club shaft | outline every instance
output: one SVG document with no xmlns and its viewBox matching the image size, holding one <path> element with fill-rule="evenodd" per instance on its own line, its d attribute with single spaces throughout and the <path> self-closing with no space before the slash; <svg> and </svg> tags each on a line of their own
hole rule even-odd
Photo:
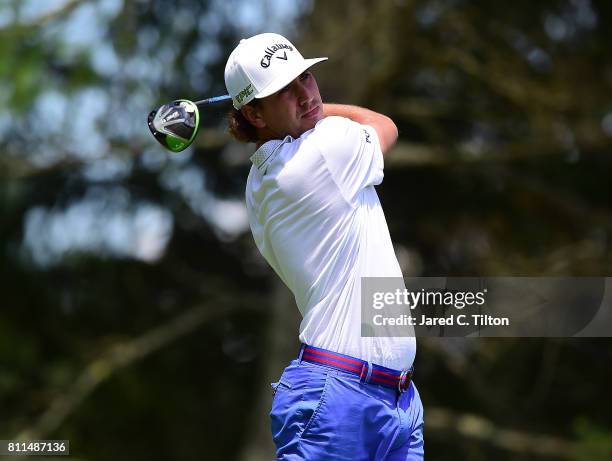
<svg viewBox="0 0 612 461">
<path fill-rule="evenodd" d="M 193 102 L 198 106 L 212 104 L 225 101 L 227 100 L 231 100 L 231 98 L 227 93 L 226 95 L 222 95 L 209 98 Z"/>
</svg>

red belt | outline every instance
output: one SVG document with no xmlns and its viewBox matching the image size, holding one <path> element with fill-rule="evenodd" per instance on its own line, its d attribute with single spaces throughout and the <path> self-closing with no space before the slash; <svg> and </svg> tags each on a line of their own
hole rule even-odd
<svg viewBox="0 0 612 461">
<path fill-rule="evenodd" d="M 409 388 L 413 374 L 413 367 L 399 371 L 391 369 L 362 360 L 342 354 L 302 344 L 300 351 L 300 356 L 301 360 L 311 363 L 319 364 L 351 373 L 359 376 L 363 382 L 377 384 L 398 390 L 400 392 L 404 392 Z"/>
</svg>

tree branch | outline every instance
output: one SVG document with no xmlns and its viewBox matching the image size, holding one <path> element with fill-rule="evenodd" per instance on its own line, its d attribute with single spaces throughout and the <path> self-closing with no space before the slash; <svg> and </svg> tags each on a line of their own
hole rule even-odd
<svg viewBox="0 0 612 461">
<path fill-rule="evenodd" d="M 155 352 L 202 327 L 205 323 L 218 316 L 237 311 L 233 307 L 212 311 L 209 305 L 202 305 L 190 309 L 176 317 L 168 323 L 155 328 L 134 339 L 110 346 L 101 356 L 86 366 L 75 382 L 53 400 L 45 411 L 32 426 L 21 431 L 12 439 L 16 440 L 37 440 L 44 439 L 62 424 L 94 390 L 120 369 L 126 367 Z M 215 300 L 216 305 L 220 304 Z"/>
<path fill-rule="evenodd" d="M 0 32 L 8 32 L 16 34 L 20 34 L 31 31 L 33 29 L 41 28 L 58 19 L 67 15 L 83 2 L 88 0 L 68 0 L 63 5 L 40 16 L 31 22 L 25 24 L 15 23 L 10 23 L 4 27 L 0 28 Z"/>
<path fill-rule="evenodd" d="M 576 444 L 561 438 L 539 434 L 535 434 L 498 427 L 492 422 L 482 417 L 465 413 L 459 414 L 440 407 L 427 407 L 425 413 L 425 426 L 427 431 L 448 432 L 453 432 L 463 437 L 487 443 L 504 450 L 523 455 L 531 455 L 564 459 L 575 459 L 576 451 Z"/>
</svg>

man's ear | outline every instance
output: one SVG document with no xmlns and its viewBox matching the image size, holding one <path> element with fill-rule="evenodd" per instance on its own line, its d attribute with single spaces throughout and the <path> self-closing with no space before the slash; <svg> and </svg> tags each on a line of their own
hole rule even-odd
<svg viewBox="0 0 612 461">
<path fill-rule="evenodd" d="M 240 110 L 243 116 L 255 127 L 259 129 L 266 127 L 266 124 L 262 116 L 261 112 L 258 108 L 248 105 L 244 105 Z"/>
</svg>

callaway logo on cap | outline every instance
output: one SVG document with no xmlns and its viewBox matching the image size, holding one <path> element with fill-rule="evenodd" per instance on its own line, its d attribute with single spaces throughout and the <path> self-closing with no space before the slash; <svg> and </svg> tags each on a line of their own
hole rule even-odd
<svg viewBox="0 0 612 461">
<path fill-rule="evenodd" d="M 311 66 L 328 58 L 305 59 L 293 44 L 282 35 L 271 33 L 263 33 L 241 41 L 229 56 L 225 68 L 225 82 L 227 90 L 232 98 L 234 107 L 238 109 L 255 98 L 264 98 L 280 90 Z"/>
</svg>

